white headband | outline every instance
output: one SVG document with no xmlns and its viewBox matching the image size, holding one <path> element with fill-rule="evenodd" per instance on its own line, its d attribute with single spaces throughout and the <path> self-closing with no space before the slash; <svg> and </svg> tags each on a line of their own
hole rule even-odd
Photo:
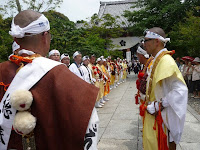
<svg viewBox="0 0 200 150">
<path fill-rule="evenodd" d="M 77 55 L 82 54 L 78 51 L 76 51 L 73 55 L 73 60 Z"/>
<path fill-rule="evenodd" d="M 82 59 L 82 61 L 84 61 L 90 58 L 88 56 L 84 56 Z"/>
<path fill-rule="evenodd" d="M 139 46 L 137 50 L 137 53 L 142 54 L 145 58 L 149 58 L 149 56 L 145 50 L 144 50 Z"/>
<path fill-rule="evenodd" d="M 36 54 L 32 51 L 30 51 L 28 50 L 23 49 L 19 51 L 18 54 L 19 56 L 23 54 L 31 55 Z"/>
<path fill-rule="evenodd" d="M 70 59 L 69 55 L 62 54 L 61 56 L 61 60 L 65 58 L 69 58 Z"/>
<path fill-rule="evenodd" d="M 57 50 L 51 50 L 49 53 L 49 58 L 52 54 L 53 55 L 56 53 L 60 55 L 60 52 Z"/>
<path fill-rule="evenodd" d="M 156 33 L 149 31 L 147 31 L 145 37 L 148 38 L 155 39 L 159 39 L 165 43 L 170 42 L 170 38 L 165 38 Z"/>
<path fill-rule="evenodd" d="M 98 62 L 102 60 L 101 58 L 98 58 L 96 62 Z"/>
<path fill-rule="evenodd" d="M 15 25 L 14 20 L 14 18 L 13 18 L 11 27 L 11 31 L 9 31 L 9 33 L 12 37 L 21 38 L 25 37 L 26 36 L 32 36 L 30 35 L 25 35 L 25 33 L 32 33 L 30 34 L 34 35 L 50 30 L 50 25 L 48 19 L 43 15 L 41 15 L 38 19 L 34 21 L 27 26 L 23 28 L 19 27 L 19 25 Z"/>
<path fill-rule="evenodd" d="M 20 46 L 14 41 L 12 45 L 12 48 L 13 52 L 20 48 Z"/>
</svg>

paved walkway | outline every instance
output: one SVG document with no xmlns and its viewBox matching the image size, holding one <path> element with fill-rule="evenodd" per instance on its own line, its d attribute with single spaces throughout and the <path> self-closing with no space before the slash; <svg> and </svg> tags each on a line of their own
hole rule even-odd
<svg viewBox="0 0 200 150">
<path fill-rule="evenodd" d="M 104 107 L 97 110 L 100 120 L 99 137 L 98 150 L 142 150 L 142 135 L 141 128 L 142 130 L 142 125 L 139 114 L 139 106 L 135 105 L 134 94 L 135 96 L 136 90 L 135 86 L 136 76 L 131 74 L 125 83 L 120 84 L 117 88 L 112 90 L 108 97 L 111 100 L 106 103 Z M 177 150 L 200 150 L 200 117 L 189 105 L 188 108 L 184 130 L 180 144 L 177 146 Z"/>
</svg>

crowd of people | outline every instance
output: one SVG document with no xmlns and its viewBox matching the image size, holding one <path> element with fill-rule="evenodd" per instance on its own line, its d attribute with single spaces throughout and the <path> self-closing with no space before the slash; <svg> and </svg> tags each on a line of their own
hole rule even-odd
<svg viewBox="0 0 200 150">
<path fill-rule="evenodd" d="M 191 97 L 199 99 L 200 97 L 200 58 L 198 57 L 197 57 L 193 59 L 192 60 L 190 56 L 189 58 L 191 59 L 180 59 L 179 57 L 177 58 L 176 59 L 176 64 L 178 65 L 179 69 L 181 72 L 183 76 L 189 90 L 189 93 L 192 93 Z"/>
<path fill-rule="evenodd" d="M 67 54 L 62 54 L 62 56 L 58 50 L 51 50 L 48 55 L 49 59 L 56 60 L 54 61 L 59 61 L 66 65 L 69 69 L 72 72 L 80 78 L 87 82 L 87 83 L 92 84 L 99 88 L 99 92 L 95 106 L 97 108 L 102 108 L 109 99 L 105 97 L 107 97 L 109 93 L 112 89 L 117 87 L 120 84 L 126 81 L 127 74 L 128 68 L 126 59 L 120 59 L 119 57 L 113 61 L 112 60 L 110 55 L 106 58 L 103 57 L 105 56 L 102 56 L 96 59 L 96 57 L 94 54 L 89 57 L 88 55 L 82 57 L 82 56 L 81 52 L 77 51 L 73 54 L 73 58 L 74 62 L 70 64 L 70 56 Z"/>
<path fill-rule="evenodd" d="M 84 56 L 77 50 L 72 57 L 74 62 L 70 63 L 70 56 L 67 54 L 62 54 L 57 50 L 51 50 L 49 53 L 51 38 L 50 25 L 48 20 L 43 14 L 30 10 L 26 10 L 19 13 L 13 18 L 9 34 L 13 37 L 14 41 L 12 47 L 14 52 L 9 56 L 9 60 L 0 64 L 1 71 L 0 76 L 0 96 L 1 100 L 0 107 L 0 132 L 0 150 L 14 149 L 21 150 L 21 149 L 42 150 L 46 149 L 51 150 L 67 149 L 72 150 L 97 150 L 97 141 L 99 120 L 96 108 L 102 108 L 108 100 L 107 96 L 112 89 L 117 87 L 121 83 L 126 82 L 127 70 L 127 63 L 125 59 L 116 58 L 112 62 L 111 57 L 105 58 L 102 56 L 96 59 L 96 55 Z"/>
<path fill-rule="evenodd" d="M 49 53 L 51 38 L 50 25 L 48 20 L 43 14 L 30 10 L 25 10 L 16 15 L 12 21 L 11 29 L 9 33 L 14 38 L 13 49 L 13 54 L 9 55 L 9 60 L 0 64 L 0 97 L 1 101 L 0 106 L 0 150 L 15 149 L 19 150 L 23 149 L 42 150 L 46 149 L 51 150 L 62 150 L 66 149 L 73 150 L 97 150 L 97 141 L 99 120 L 96 108 L 102 108 L 108 100 L 107 96 L 112 89 L 117 87 L 121 83 L 126 82 L 127 72 L 130 72 L 131 63 L 119 58 L 112 60 L 110 56 L 106 58 L 103 56 L 96 58 L 96 55 L 86 56 L 82 56 L 81 52 L 75 51 L 72 57 L 74 61 L 70 64 L 70 56 L 67 54 L 62 54 L 57 50 L 51 50 Z M 188 79 L 194 80 L 194 97 L 199 97 L 199 58 L 194 59 L 195 66 L 192 66 L 190 62 L 178 67 L 172 56 L 175 51 L 169 51 L 164 47 L 170 39 L 166 37 L 165 32 L 160 27 L 155 27 L 145 31 L 144 40 L 138 48 L 137 53 L 139 61 L 143 66 L 141 72 L 137 62 L 133 65 L 134 72 L 138 74 L 137 87 L 138 91 L 135 97 L 136 104 L 140 104 L 140 113 L 143 123 L 143 146 L 144 150 L 175 150 L 177 145 L 180 141 L 183 130 L 187 108 L 188 90 L 186 83 L 190 88 L 190 83 Z M 182 74 L 179 68 L 183 69 Z"/>
</svg>

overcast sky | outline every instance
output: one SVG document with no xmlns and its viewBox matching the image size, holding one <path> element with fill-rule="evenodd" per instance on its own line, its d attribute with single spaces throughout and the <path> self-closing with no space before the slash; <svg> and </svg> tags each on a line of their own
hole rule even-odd
<svg viewBox="0 0 200 150">
<path fill-rule="evenodd" d="M 91 17 L 94 13 L 98 13 L 100 5 L 100 1 L 122 1 L 120 0 L 63 0 L 63 2 L 60 8 L 57 8 L 56 11 L 57 11 L 64 14 L 65 15 L 72 21 L 76 22 L 78 20 L 86 20 L 86 18 Z M 8 0 L 0 0 L 0 5 L 1 5 L 5 4 Z M 21 3 L 22 5 L 22 0 L 19 0 Z M 26 8 L 26 6 L 23 7 Z M 3 17 L 8 17 L 6 16 L 5 16 Z M 46 1 L 48 0 L 44 0 Z"/>
<path fill-rule="evenodd" d="M 86 18 L 91 17 L 94 13 L 98 13 L 100 5 L 100 1 L 118 1 L 116 0 L 62 0 L 64 1 L 60 8 L 57 9 L 57 11 L 62 13 L 68 17 L 71 21 L 84 20 L 86 20 Z M 119 1 L 121 0 L 117 0 Z"/>
<path fill-rule="evenodd" d="M 78 20 L 87 20 L 85 19 L 91 17 L 94 13 L 98 13 L 100 5 L 100 1 L 122 1 L 120 0 L 63 0 L 63 2 L 60 8 L 57 8 L 56 11 L 60 12 L 67 16 L 70 20 L 76 22 Z M 0 5 L 4 4 L 8 1 L 6 0 L 0 0 Z M 18 1 L 22 2 L 22 0 L 20 0 Z M 46 1 L 48 0 L 44 0 Z"/>
</svg>

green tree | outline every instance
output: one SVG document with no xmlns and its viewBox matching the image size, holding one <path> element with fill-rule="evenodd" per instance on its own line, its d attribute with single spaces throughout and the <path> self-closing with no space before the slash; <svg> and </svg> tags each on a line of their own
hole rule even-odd
<svg viewBox="0 0 200 150">
<path fill-rule="evenodd" d="M 2 14 L 6 14 L 10 16 L 14 16 L 12 15 L 23 10 L 29 9 L 34 10 L 40 12 L 45 12 L 49 10 L 55 10 L 56 7 L 60 7 L 61 3 L 62 5 L 63 0 L 7 0 L 5 4 L 1 7 L 0 11 Z"/>
<path fill-rule="evenodd" d="M 187 17 L 184 18 L 184 22 L 180 22 L 176 25 L 174 26 L 172 31 L 169 34 L 172 39 L 173 39 L 170 44 L 170 47 L 174 47 L 176 50 L 177 55 L 182 56 L 188 55 L 191 56 L 195 57 L 196 56 L 200 56 L 200 44 L 199 46 L 200 40 L 200 17 L 193 15 L 195 14 L 191 11 L 190 10 L 187 14 Z M 200 11 L 200 7 L 196 9 Z"/>
<path fill-rule="evenodd" d="M 102 55 L 106 56 L 111 55 L 115 57 L 122 56 L 122 52 L 114 51 L 110 51 L 106 48 L 113 46 L 110 37 L 119 37 L 123 33 L 123 29 L 120 28 L 117 24 L 114 17 L 107 15 L 104 17 L 104 21 L 99 22 L 100 25 L 94 24 L 87 25 L 83 28 L 78 28 L 77 30 L 75 23 L 71 21 L 64 15 L 60 13 L 50 10 L 52 11 L 44 12 L 45 16 L 49 19 L 51 28 L 50 31 L 53 38 L 51 42 L 50 49 L 56 49 L 63 53 L 68 53 L 71 57 L 75 51 L 81 51 L 83 55 L 89 55 L 94 54 L 98 56 L 98 57 Z M 5 19 L 3 20 L 1 16 L 0 21 L 0 61 L 4 61 L 8 59 L 8 57 L 12 52 L 11 46 L 13 41 L 12 37 L 8 33 L 9 29 L 10 31 L 11 18 Z M 94 22 L 94 18 L 92 21 Z M 85 21 L 80 21 L 83 22 Z"/>
<path fill-rule="evenodd" d="M 108 49 L 112 49 L 115 45 L 113 45 L 111 40 L 109 39 L 112 38 L 116 38 L 122 36 L 125 32 L 125 30 L 124 29 L 120 27 L 120 23 L 117 20 L 118 16 L 115 17 L 110 14 L 106 14 L 101 18 L 99 18 L 97 14 L 94 14 L 91 18 L 90 23 L 85 23 L 85 27 L 87 32 L 91 33 L 96 34 L 101 38 L 104 39 L 104 43 L 102 46 L 101 55 L 104 55 L 105 57 L 109 55 L 113 56 L 113 58 L 120 57 L 122 57 L 122 51 L 111 51 Z M 99 53 L 97 53 L 97 56 L 99 56 Z"/>
<path fill-rule="evenodd" d="M 71 57 L 75 51 L 81 51 L 83 55 L 87 55 L 94 54 L 102 55 L 104 54 L 104 50 L 105 40 L 99 36 L 99 34 L 95 32 L 91 32 L 84 28 L 77 29 L 74 23 L 75 22 L 70 21 L 67 17 L 60 13 L 53 11 L 49 11 L 45 13 L 45 15 L 50 21 L 51 29 L 51 33 L 53 36 L 53 38 L 51 42 L 51 49 L 57 49 L 62 53 L 68 53 Z"/>
<path fill-rule="evenodd" d="M 8 19 L 3 20 L 1 14 L 0 16 L 0 62 L 2 62 L 6 60 L 8 60 L 8 56 L 12 53 L 12 44 L 13 40 L 11 36 L 8 33 L 10 29 L 9 27 L 10 27 L 11 22 L 11 18 L 6 18 Z"/>
<path fill-rule="evenodd" d="M 187 10 L 194 10 L 195 6 L 199 5 L 199 0 L 185 0 L 183 3 L 179 0 L 138 0 L 138 1 L 134 3 L 133 8 L 140 8 L 140 10 L 134 11 L 126 11 L 124 15 L 129 21 L 133 23 L 133 25 L 130 29 L 130 31 L 137 35 L 141 36 L 141 33 L 147 28 L 155 27 L 155 26 L 163 28 L 166 33 L 167 33 L 171 31 L 173 26 L 181 21 L 183 21 L 183 19 L 186 15 Z"/>
</svg>

